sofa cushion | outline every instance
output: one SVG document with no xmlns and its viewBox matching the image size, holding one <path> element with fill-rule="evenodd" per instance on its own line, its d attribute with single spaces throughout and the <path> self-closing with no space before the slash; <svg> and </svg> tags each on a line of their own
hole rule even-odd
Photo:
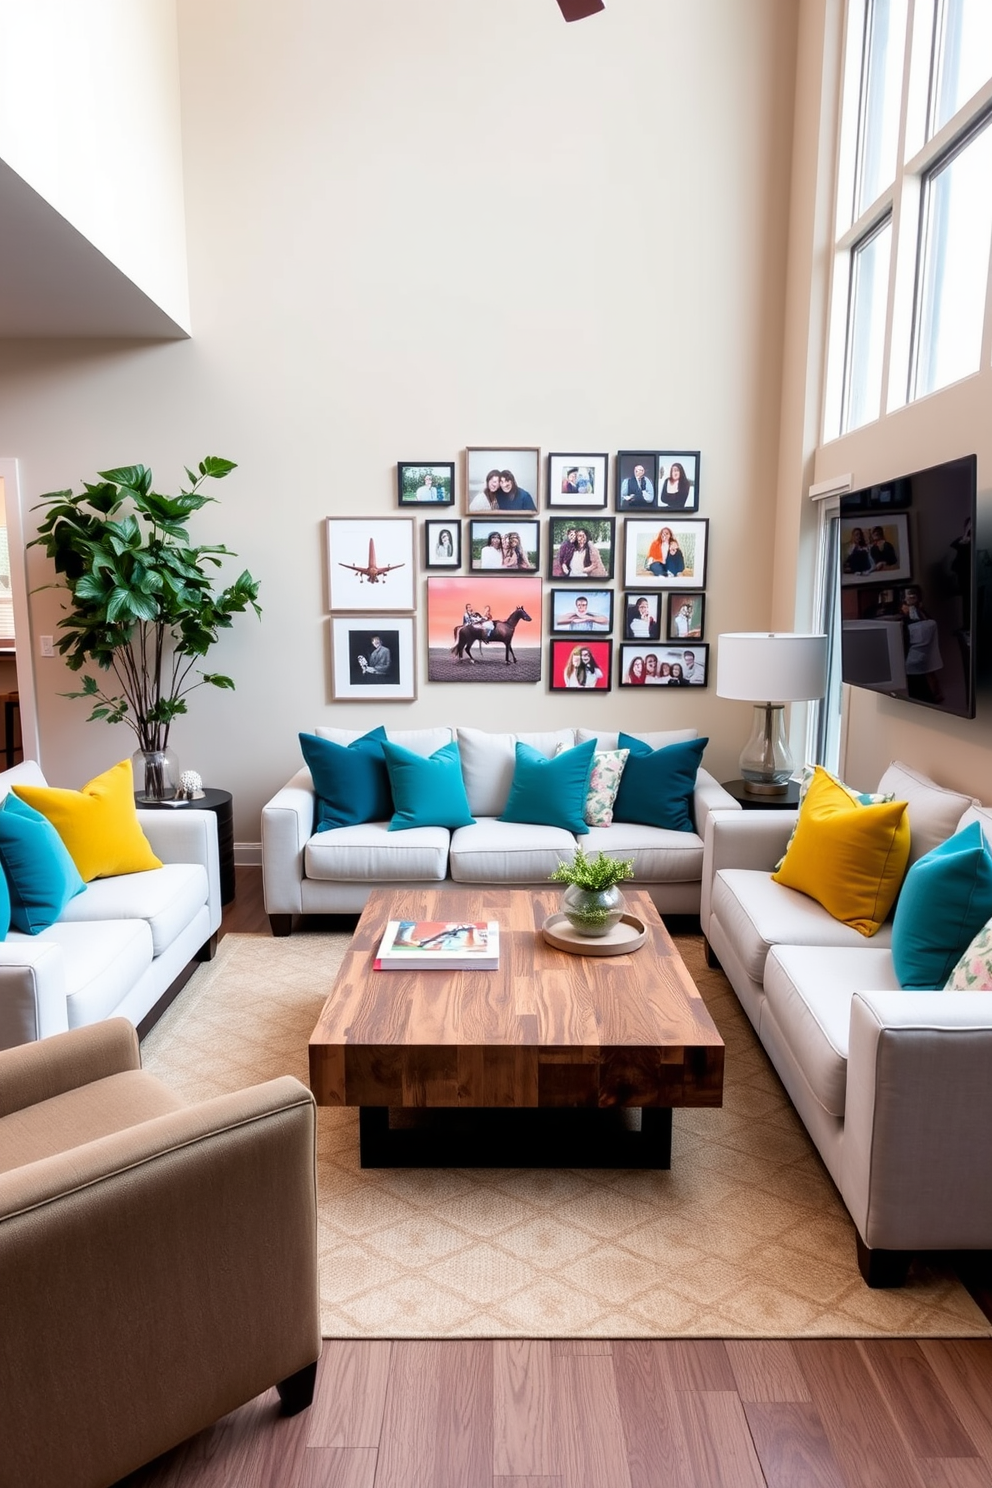
<svg viewBox="0 0 992 1488">
<path fill-rule="evenodd" d="M 153 953 L 156 957 L 177 938 L 208 900 L 208 880 L 205 868 L 199 864 L 167 864 L 148 872 L 97 880 L 88 886 L 86 894 L 70 901 L 60 917 L 62 922 L 73 923 L 115 920 L 140 920 L 148 923 L 152 937 Z"/>
<path fill-rule="evenodd" d="M 671 744 L 688 741 L 698 737 L 698 730 L 691 728 L 660 731 L 630 732 L 629 736 L 655 750 L 666 747 Z M 602 750 L 611 750 L 619 748 L 620 732 L 579 728 L 576 732 L 576 742 L 585 742 L 591 738 L 596 742 L 596 748 Z"/>
<path fill-rule="evenodd" d="M 760 984 L 763 979 L 766 956 L 773 945 L 790 945 L 820 947 L 864 947 L 864 937 L 856 930 L 830 915 L 817 901 L 806 895 L 776 882 L 766 871 L 747 869 L 722 869 L 715 876 L 712 894 L 712 911 L 737 951 L 749 977 Z M 888 947 L 891 943 L 891 923 L 885 923 L 873 939 L 873 945 Z"/>
<path fill-rule="evenodd" d="M 392 832 L 423 827 L 450 828 L 471 824 L 473 818 L 469 809 L 462 776 L 457 742 L 452 740 L 427 757 L 388 741 L 383 746 L 393 801 L 394 811 L 387 828 Z"/>
<path fill-rule="evenodd" d="M 972 797 L 944 788 L 897 760 L 888 766 L 878 785 L 879 792 L 892 792 L 896 799 L 907 801 L 911 840 L 909 858 L 910 865 L 954 833 L 965 811 L 975 803 Z"/>
<path fill-rule="evenodd" d="M 629 755 L 614 805 L 614 821 L 639 823 L 678 831 L 693 832 L 692 799 L 697 773 L 709 738 L 694 738 L 655 749 L 633 736 L 620 732 L 619 747 L 629 749 Z"/>
<path fill-rule="evenodd" d="M 906 870 L 910 836 L 905 802 L 899 800 L 882 804 L 861 805 L 822 768 L 818 766 L 799 814 L 794 833 L 781 866 L 773 875 L 774 881 L 813 897 L 836 918 L 868 936 L 875 934 L 891 910 Z"/>
<path fill-rule="evenodd" d="M 945 990 L 980 991 L 992 991 L 992 919 L 982 927 L 965 950 L 952 970 L 945 985 Z"/>
<path fill-rule="evenodd" d="M 594 754 L 584 808 L 584 821 L 588 827 L 609 827 L 613 820 L 613 809 L 629 750 L 597 750 Z"/>
<path fill-rule="evenodd" d="M 893 919 L 892 950 L 894 966 L 901 986 L 908 990 L 942 989 L 960 957 L 992 914 L 992 855 L 977 820 L 917 860 L 906 876 Z"/>
<path fill-rule="evenodd" d="M 388 740 L 425 757 L 430 755 L 454 738 L 451 728 L 433 728 L 400 730 L 388 728 L 385 732 Z M 326 726 L 318 726 L 313 731 L 316 736 L 346 746 L 361 738 L 368 731 L 344 729 Z"/>
<path fill-rule="evenodd" d="M 346 745 L 315 735 L 300 732 L 299 740 L 304 760 L 310 770 L 315 793 L 314 830 L 319 832 L 330 828 L 383 820 L 389 817 L 393 809 L 389 778 L 382 746 L 386 739 L 385 729 L 381 726 Z"/>
<path fill-rule="evenodd" d="M 11 901 L 11 924 L 15 929 L 28 934 L 37 934 L 55 921 L 74 897 L 82 893 L 86 887 L 69 853 L 55 829 L 42 814 L 10 794 L 4 798 L 0 815 L 0 864 L 6 877 Z"/>
<path fill-rule="evenodd" d="M 450 835 L 447 829 L 439 827 L 412 828 L 404 831 L 390 832 L 385 821 L 331 829 L 311 837 L 304 850 L 304 870 L 307 878 L 335 882 L 411 882 L 444 880 L 447 872 Z"/>
<path fill-rule="evenodd" d="M 162 866 L 141 827 L 136 812 L 131 759 L 125 759 L 91 780 L 79 791 L 54 787 L 17 784 L 13 786 L 14 795 L 44 815 L 56 829 L 84 881 L 154 869 Z"/>
<path fill-rule="evenodd" d="M 762 1017 L 772 1014 L 816 1099 L 828 1114 L 844 1118 L 851 1000 L 857 991 L 897 990 L 898 986 L 889 949 L 862 945 L 855 949 L 796 946 L 776 946 L 769 952 L 764 975 L 765 1006 Z"/>
<path fill-rule="evenodd" d="M 984 837 L 991 850 L 992 848 L 992 807 L 982 806 L 976 803 L 967 808 L 963 814 L 957 826 L 958 832 L 976 821 L 981 826 Z"/>
<path fill-rule="evenodd" d="M 452 835 L 449 858 L 451 879 L 462 883 L 529 884 L 546 881 L 562 860 L 570 861 L 577 845 L 575 835 L 559 827 L 508 822 L 483 817 L 473 825 L 457 829 Z"/>
<path fill-rule="evenodd" d="M 500 819 L 506 822 L 553 826 L 582 836 L 590 830 L 585 821 L 585 806 L 595 747 L 592 741 L 569 748 L 549 759 L 531 746 L 518 740 L 515 746 L 515 769 L 510 794 Z"/>
<path fill-rule="evenodd" d="M 183 1099 L 153 1075 L 141 1069 L 122 1071 L 63 1092 L 58 1095 L 13 1112 L 0 1119 L 0 1173 L 64 1152 L 181 1108 L 184 1104 Z"/>
<path fill-rule="evenodd" d="M 861 792 L 844 783 L 839 777 L 829 772 L 825 772 L 834 783 L 847 792 L 853 801 L 862 805 L 880 804 L 892 801 L 896 797 L 890 792 Z M 816 775 L 817 766 L 806 764 L 801 771 L 799 786 L 799 806 L 800 810 Z M 776 872 L 783 864 L 785 853 L 775 865 Z M 795 833 L 795 824 L 785 850 L 790 846 Z"/>
<path fill-rule="evenodd" d="M 112 1015 L 152 963 L 154 953 L 152 930 L 143 918 L 105 919 L 97 923 L 59 921 L 41 933 L 40 939 L 57 944 L 62 952 L 69 1028 L 100 1021 Z"/>
<path fill-rule="evenodd" d="M 695 832 L 685 832 L 614 820 L 609 828 L 592 828 L 582 842 L 587 854 L 594 857 L 599 850 L 621 859 L 632 859 L 634 864 L 633 878 L 639 882 L 656 883 L 699 882 L 702 873 L 703 841 Z"/>
<path fill-rule="evenodd" d="M 516 759 L 515 748 L 517 742 L 524 742 L 547 758 L 553 757 L 561 747 L 570 748 L 576 743 L 575 731 L 569 728 L 551 731 L 516 733 L 491 732 L 473 728 L 458 728 L 457 733 L 464 782 L 470 810 L 474 817 L 498 817 L 504 811 L 512 784 Z"/>
</svg>

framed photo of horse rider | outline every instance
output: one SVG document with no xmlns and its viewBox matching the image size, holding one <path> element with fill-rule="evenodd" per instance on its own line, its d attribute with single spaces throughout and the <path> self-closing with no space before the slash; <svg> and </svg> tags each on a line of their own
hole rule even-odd
<svg viewBox="0 0 992 1488">
<path fill-rule="evenodd" d="M 429 577 L 427 581 L 428 678 L 431 682 L 537 682 L 541 676 L 542 649 L 541 618 L 543 582 L 537 575 L 511 573 L 506 575 L 476 573 L 471 577 Z"/>
</svg>

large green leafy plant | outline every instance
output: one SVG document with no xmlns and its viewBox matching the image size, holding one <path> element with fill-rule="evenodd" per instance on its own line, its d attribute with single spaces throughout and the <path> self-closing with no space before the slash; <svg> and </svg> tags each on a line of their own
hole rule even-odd
<svg viewBox="0 0 992 1488">
<path fill-rule="evenodd" d="M 167 747 L 172 720 L 187 712 L 186 696 L 202 684 L 233 690 L 234 682 L 225 675 L 197 670 L 197 665 L 236 615 L 251 607 L 259 617 L 258 582 L 245 570 L 233 583 L 215 592 L 214 585 L 224 558 L 234 555 L 223 545 L 191 546 L 186 524 L 191 515 L 216 498 L 200 494 L 205 481 L 225 478 L 236 464 L 217 456 L 200 461 L 197 472 L 185 469 L 190 487 L 171 497 L 152 490 L 152 471 L 141 464 L 99 472 L 99 483 L 85 484 L 80 494 L 67 490 L 44 494 L 39 505 L 48 510 L 31 545 L 43 546 L 71 600 L 70 613 L 60 621 L 57 648 L 72 672 L 91 664 L 115 676 L 118 689 L 104 688 L 92 674 L 83 675 L 81 690 L 65 696 L 89 698 L 94 704 L 89 721 L 124 722 L 133 730 L 143 751 L 161 751 Z"/>
</svg>

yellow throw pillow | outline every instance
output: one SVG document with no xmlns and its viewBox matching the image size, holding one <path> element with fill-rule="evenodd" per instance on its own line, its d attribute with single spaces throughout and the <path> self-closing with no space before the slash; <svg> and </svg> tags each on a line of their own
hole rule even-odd
<svg viewBox="0 0 992 1488">
<path fill-rule="evenodd" d="M 906 801 L 860 805 L 843 786 L 818 766 L 799 814 L 795 834 L 780 867 L 771 878 L 816 899 L 834 918 L 869 936 L 876 934 L 894 903 L 907 868 L 910 848 L 910 832 Z"/>
<path fill-rule="evenodd" d="M 56 829 L 84 881 L 162 867 L 138 823 L 134 801 L 131 760 L 124 760 L 91 781 L 80 791 L 59 788 L 16 785 L 12 789 L 19 798 L 45 816 Z"/>
</svg>

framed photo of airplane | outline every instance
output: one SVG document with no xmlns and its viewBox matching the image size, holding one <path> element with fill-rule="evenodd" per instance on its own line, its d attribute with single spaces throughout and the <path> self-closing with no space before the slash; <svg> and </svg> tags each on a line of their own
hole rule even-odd
<svg viewBox="0 0 992 1488">
<path fill-rule="evenodd" d="M 329 517 L 326 521 L 328 560 L 328 607 L 330 611 L 381 613 L 412 611 L 414 607 L 415 583 L 414 520 L 408 517 L 386 518 L 361 518 Z"/>
</svg>

